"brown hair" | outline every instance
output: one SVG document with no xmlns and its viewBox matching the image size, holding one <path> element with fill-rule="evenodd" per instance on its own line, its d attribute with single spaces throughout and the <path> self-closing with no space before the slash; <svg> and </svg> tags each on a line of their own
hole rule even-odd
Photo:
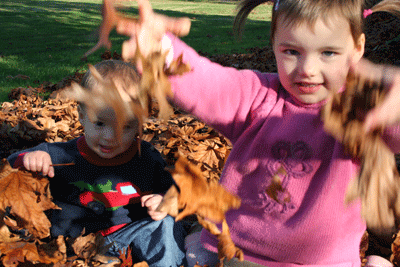
<svg viewBox="0 0 400 267">
<path fill-rule="evenodd" d="M 123 61 L 117 60 L 107 60 L 99 63 L 94 66 L 97 71 L 98 71 L 102 78 L 108 80 L 112 79 L 121 83 L 120 85 L 127 91 L 132 85 L 138 85 L 140 81 L 140 77 L 134 65 Z M 81 81 L 81 86 L 85 88 L 90 90 L 94 88 L 94 87 L 98 85 L 98 81 L 91 73 L 89 69 L 85 74 Z"/>
<path fill-rule="evenodd" d="M 300 24 L 305 22 L 313 26 L 318 18 L 328 19 L 333 14 L 341 16 L 347 19 L 349 23 L 352 36 L 355 42 L 357 41 L 363 32 L 364 14 L 364 0 L 275 0 L 273 5 L 271 27 L 271 41 L 273 40 L 276 30 L 278 17 L 283 17 L 285 23 L 292 25 Z M 234 28 L 240 36 L 242 32 L 245 21 L 247 17 L 254 8 L 263 3 L 268 2 L 267 0 L 242 0 L 238 5 L 238 12 L 235 19 Z M 376 12 L 383 11 L 392 13 L 400 18 L 400 0 L 384 0 L 371 8 L 371 12 Z"/>
</svg>

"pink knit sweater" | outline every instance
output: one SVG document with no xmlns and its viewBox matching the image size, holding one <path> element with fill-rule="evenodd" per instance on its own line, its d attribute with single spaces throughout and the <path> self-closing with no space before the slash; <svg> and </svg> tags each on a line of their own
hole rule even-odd
<svg viewBox="0 0 400 267">
<path fill-rule="evenodd" d="M 184 75 L 170 78 L 174 94 L 174 102 L 213 127 L 232 141 L 233 148 L 227 161 L 220 182 L 225 188 L 242 199 L 242 205 L 239 209 L 228 212 L 226 216 L 234 243 L 244 251 L 246 260 L 271 267 L 315 266 L 347 267 L 360 266 L 359 247 L 361 238 L 366 228 L 365 224 L 360 215 L 360 205 L 359 200 L 347 206 L 344 203 L 344 196 L 349 181 L 354 178 L 359 167 L 357 163 L 344 153 L 342 145 L 324 131 L 319 115 L 320 108 L 325 103 L 309 104 L 301 103 L 292 98 L 280 85 L 277 74 L 261 73 L 249 70 L 239 71 L 233 68 L 223 67 L 199 56 L 195 51 L 178 39 L 169 35 L 172 42 L 174 57 L 183 53 L 183 59 L 192 66 L 192 72 Z M 271 184 L 271 178 L 281 166 L 286 170 L 286 175 L 280 175 L 285 192 L 278 196 L 279 202 L 267 195 L 266 188 Z M 215 238 L 203 229 L 201 240 L 206 248 L 216 252 L 217 243 Z M 400 134 L 398 126 L 391 133 L 387 140 L 393 150 L 400 151 L 400 140 L 392 137 Z"/>
</svg>

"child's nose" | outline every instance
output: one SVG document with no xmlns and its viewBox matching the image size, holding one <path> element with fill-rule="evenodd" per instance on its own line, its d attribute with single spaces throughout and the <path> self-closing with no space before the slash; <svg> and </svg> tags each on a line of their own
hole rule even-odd
<svg viewBox="0 0 400 267">
<path fill-rule="evenodd" d="M 306 57 L 300 61 L 299 72 L 302 76 L 310 77 L 316 75 L 317 67 L 317 63 L 315 59 L 314 61 L 312 57 Z"/>
<path fill-rule="evenodd" d="M 103 138 L 107 140 L 111 140 L 115 139 L 115 129 L 114 131 L 113 127 L 106 127 L 103 132 Z"/>
</svg>

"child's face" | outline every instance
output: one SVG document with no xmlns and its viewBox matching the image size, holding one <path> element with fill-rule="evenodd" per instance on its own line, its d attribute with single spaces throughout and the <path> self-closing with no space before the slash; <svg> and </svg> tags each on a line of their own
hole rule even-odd
<svg viewBox="0 0 400 267">
<path fill-rule="evenodd" d="M 279 77 L 281 83 L 286 90 L 299 101 L 309 104 L 317 103 L 325 99 L 328 95 L 329 91 L 340 89 L 344 84 L 350 66 L 358 62 L 363 55 L 365 38 L 362 34 L 356 45 L 351 33 L 349 23 L 344 19 L 334 17 L 326 23 L 321 19 L 316 20 L 315 27 L 311 27 L 306 23 L 302 23 L 298 25 L 289 26 L 280 18 L 277 22 L 277 26 L 275 36 L 273 42 L 273 47 L 277 63 Z"/>
<path fill-rule="evenodd" d="M 116 117 L 112 108 L 104 108 L 98 115 L 96 121 L 92 122 L 89 118 L 84 107 L 80 112 L 80 122 L 84 128 L 86 141 L 89 147 L 101 157 L 104 158 L 112 158 L 126 151 L 132 144 L 138 131 L 139 124 L 137 119 L 132 119 L 124 128 L 120 142 L 117 139 L 115 129 L 115 121 Z"/>
</svg>

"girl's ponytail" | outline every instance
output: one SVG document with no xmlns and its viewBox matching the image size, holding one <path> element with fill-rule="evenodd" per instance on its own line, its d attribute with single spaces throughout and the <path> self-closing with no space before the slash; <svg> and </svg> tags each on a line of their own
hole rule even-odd
<svg viewBox="0 0 400 267">
<path fill-rule="evenodd" d="M 235 18 L 233 27 L 235 32 L 239 38 L 241 37 L 246 19 L 252 10 L 258 6 L 262 4 L 268 2 L 272 2 L 268 0 L 244 0 L 239 3 L 237 8 L 238 12 Z"/>
<path fill-rule="evenodd" d="M 372 8 L 364 10 L 364 18 L 368 17 L 371 14 L 377 12 L 387 12 L 395 16 L 400 19 L 400 0 L 384 0 L 374 5 Z"/>
</svg>

